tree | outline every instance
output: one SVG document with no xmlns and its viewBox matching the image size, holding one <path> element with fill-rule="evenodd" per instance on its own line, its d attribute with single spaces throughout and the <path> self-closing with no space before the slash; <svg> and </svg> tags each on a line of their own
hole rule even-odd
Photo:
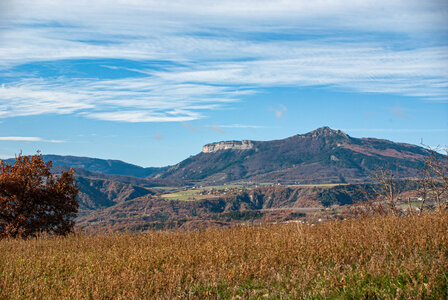
<svg viewBox="0 0 448 300">
<path fill-rule="evenodd" d="M 401 200 L 399 197 L 401 190 L 400 182 L 396 179 L 396 175 L 390 170 L 383 166 L 378 166 L 375 171 L 371 176 L 371 178 L 374 182 L 373 184 L 365 185 L 361 188 L 362 200 L 357 202 L 352 211 L 357 214 L 360 214 L 368 216 L 377 215 L 387 215 L 389 214 L 398 215 L 402 214 L 399 204 Z"/>
<path fill-rule="evenodd" d="M 424 158 L 424 166 L 421 171 L 421 175 L 419 179 L 420 186 L 418 191 L 421 200 L 420 207 L 420 212 L 422 212 L 424 207 L 428 200 L 436 205 L 436 209 L 440 211 L 447 210 L 448 206 L 448 155 L 443 156 L 427 146 L 430 154 Z"/>
<path fill-rule="evenodd" d="M 400 193 L 400 188 L 393 172 L 389 170 L 384 167 L 379 167 L 374 174 L 373 177 L 379 185 L 373 188 L 376 195 L 376 200 L 381 210 L 387 213 L 391 213 L 395 215 L 399 215 L 400 211 L 398 204 L 400 200 L 398 197 Z"/>
<path fill-rule="evenodd" d="M 8 164 L 4 161 L 0 161 L 0 238 L 9 237 L 24 237 L 35 236 L 39 233 L 47 233 L 59 235 L 64 235 L 73 231 L 75 218 L 78 210 L 78 202 L 76 198 L 79 190 L 74 181 L 73 170 L 62 172 L 59 176 L 50 172 L 52 162 L 44 162 L 40 153 L 32 156 L 23 156 L 19 154 L 16 158 L 14 164 Z"/>
</svg>

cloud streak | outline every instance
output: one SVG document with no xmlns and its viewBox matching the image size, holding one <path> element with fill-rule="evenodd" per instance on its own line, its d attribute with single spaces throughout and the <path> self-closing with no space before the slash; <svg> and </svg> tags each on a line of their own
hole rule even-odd
<svg viewBox="0 0 448 300">
<path fill-rule="evenodd" d="M 0 68 L 4 75 L 0 77 L 0 118 L 47 114 L 73 114 L 87 118 L 119 122 L 187 122 L 207 117 L 207 111 L 226 108 L 246 95 L 256 93 L 271 87 L 315 87 L 367 93 L 383 93 L 400 95 L 435 101 L 448 101 L 448 48 L 446 34 L 448 23 L 442 20 L 448 19 L 446 1 L 422 1 L 412 0 L 384 1 L 323 1 L 276 1 L 232 0 L 215 2 L 191 0 L 161 2 L 137 0 L 129 1 L 80 1 L 66 2 L 17 0 L 8 3 L 8 7 L 0 16 Z M 30 63 L 51 62 L 55 64 L 72 60 L 87 60 L 100 68 L 133 73 L 127 77 L 111 79 L 101 78 L 101 70 L 93 74 L 45 75 L 20 71 L 20 67 Z M 138 67 L 118 67 L 103 61 L 119 59 L 143 63 Z M 158 68 L 145 67 L 146 62 L 157 62 Z M 428 44 L 427 34 L 436 36 Z M 284 111 L 277 109 L 276 116 L 281 117 Z"/>
<path fill-rule="evenodd" d="M 145 77 L 113 80 L 97 80 L 91 79 L 69 80 L 65 78 L 56 80 L 24 79 L 16 83 L 3 85 L 0 89 L 0 117 L 24 116 L 44 114 L 76 114 L 89 118 L 111 121 L 132 122 L 170 122 L 175 121 L 184 122 L 202 118 L 202 111 L 221 108 L 237 100 L 234 96 L 240 89 L 213 86 L 204 84 L 192 84 L 169 82 Z"/>
<path fill-rule="evenodd" d="M 39 137 L 34 137 L 14 136 L 0 136 L 0 141 L 5 141 L 24 142 L 37 142 L 56 143 L 63 143 L 66 141 L 62 140 L 49 140 L 43 139 Z"/>
</svg>

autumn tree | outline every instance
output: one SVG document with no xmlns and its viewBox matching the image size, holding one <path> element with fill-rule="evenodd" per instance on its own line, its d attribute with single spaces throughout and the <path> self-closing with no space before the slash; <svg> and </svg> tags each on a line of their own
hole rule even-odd
<svg viewBox="0 0 448 300">
<path fill-rule="evenodd" d="M 9 164 L 4 161 L 0 161 L 0 238 L 9 237 L 24 237 L 35 236 L 39 233 L 48 233 L 58 235 L 64 235 L 73 231 L 74 223 L 78 208 L 78 202 L 76 198 L 79 190 L 74 181 L 73 170 L 65 171 L 58 175 L 51 172 L 52 162 L 44 162 L 42 155 L 38 154 L 31 156 L 18 155 L 13 164 Z"/>
</svg>

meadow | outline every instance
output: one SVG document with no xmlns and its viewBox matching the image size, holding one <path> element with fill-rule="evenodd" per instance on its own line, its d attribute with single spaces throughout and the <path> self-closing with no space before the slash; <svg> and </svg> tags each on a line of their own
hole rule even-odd
<svg viewBox="0 0 448 300">
<path fill-rule="evenodd" d="M 228 229 L 208 229 L 201 231 L 175 231 L 97 235 L 77 234 L 66 237 L 40 237 L 27 240 L 7 239 L 0 241 L 0 299 L 176 299 L 214 298 L 219 299 L 243 299 L 252 298 L 275 299 L 321 298 L 414 299 L 423 298 L 446 299 L 448 295 L 448 215 L 444 213 L 432 213 L 422 216 L 395 217 L 391 216 L 332 221 L 321 224 L 270 224 L 259 226 L 241 226 Z"/>
</svg>

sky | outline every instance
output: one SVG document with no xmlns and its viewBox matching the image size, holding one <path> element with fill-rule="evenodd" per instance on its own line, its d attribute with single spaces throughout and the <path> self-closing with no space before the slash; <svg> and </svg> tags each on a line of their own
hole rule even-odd
<svg viewBox="0 0 448 300">
<path fill-rule="evenodd" d="M 156 1 L 150 0 L 55 0 L 0 0 L 0 158 L 14 157 L 16 153 L 33 154 L 39 149 L 43 154 L 72 155 L 121 160 L 146 167 L 171 165 L 200 152 L 204 144 L 227 140 L 274 140 L 305 133 L 323 126 L 339 129 L 354 137 L 373 137 L 433 147 L 447 147 L 448 140 L 448 2 L 444 0 L 359 0 L 336 1 L 332 0 L 296 1 L 237 0 L 206 1 L 198 0 Z"/>
</svg>

